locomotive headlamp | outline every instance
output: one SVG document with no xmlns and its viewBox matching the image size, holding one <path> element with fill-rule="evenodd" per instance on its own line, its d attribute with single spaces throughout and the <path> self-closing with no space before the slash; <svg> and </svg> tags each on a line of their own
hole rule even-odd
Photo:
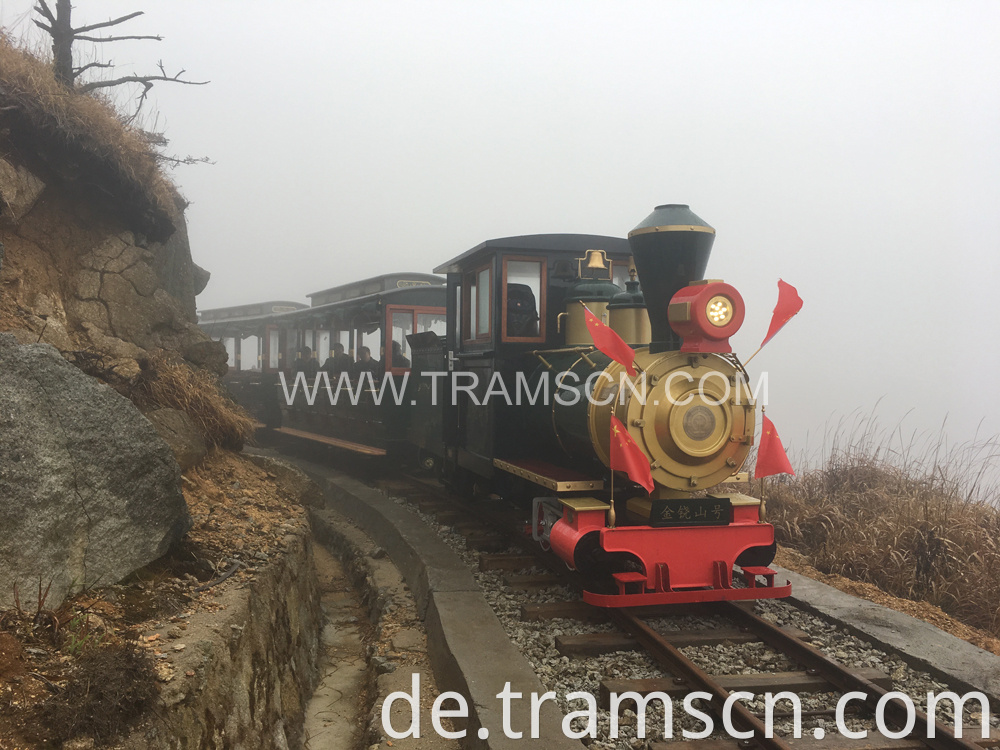
<svg viewBox="0 0 1000 750">
<path fill-rule="evenodd" d="M 732 319 L 733 313 L 733 305 L 732 300 L 723 295 L 716 295 L 709 302 L 706 311 L 707 317 L 710 323 L 718 328 L 724 326 Z"/>
<path fill-rule="evenodd" d="M 719 280 L 706 280 L 693 283 L 677 292 L 672 298 L 668 308 L 668 320 L 674 332 L 681 336 L 683 341 L 680 351 L 700 353 L 727 353 L 732 351 L 728 338 L 738 331 L 744 321 L 745 309 L 742 297 L 734 287 Z"/>
</svg>

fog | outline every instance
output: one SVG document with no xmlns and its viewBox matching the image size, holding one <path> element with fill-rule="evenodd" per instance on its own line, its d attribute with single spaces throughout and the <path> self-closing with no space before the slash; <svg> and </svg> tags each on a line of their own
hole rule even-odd
<svg viewBox="0 0 1000 750">
<path fill-rule="evenodd" d="M 342 282 L 396 270 L 426 271 L 487 238 L 541 232 L 582 232 L 623 236 L 659 203 L 686 202 L 719 233 L 708 274 L 735 284 L 748 304 L 748 319 L 733 343 L 745 359 L 766 333 L 780 277 L 797 287 L 805 308 L 752 362 L 751 374 L 768 373 L 768 411 L 791 454 L 817 451 L 831 435 L 827 424 L 852 414 L 871 414 L 904 445 L 913 433 L 941 434 L 953 443 L 999 432 L 996 290 L 999 286 L 1000 124 L 1000 4 L 985 2 L 511 2 L 158 2 L 78 0 L 75 21 L 89 24 L 141 8 L 147 14 L 118 29 L 120 33 L 164 35 L 164 41 L 79 46 L 83 57 L 120 62 L 117 73 L 153 70 L 157 61 L 209 86 L 155 85 L 146 108 L 145 127 L 165 131 L 173 154 L 211 157 L 215 165 L 179 167 L 173 174 L 187 200 L 193 254 L 214 276 L 198 303 L 203 309 L 268 299 L 295 299 Z M 42 40 L 30 24 L 30 0 L 0 0 L 0 22 L 16 36 Z"/>
</svg>

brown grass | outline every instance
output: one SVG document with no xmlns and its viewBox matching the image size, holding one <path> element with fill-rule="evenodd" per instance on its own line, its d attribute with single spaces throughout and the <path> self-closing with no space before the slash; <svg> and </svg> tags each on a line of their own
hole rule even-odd
<svg viewBox="0 0 1000 750">
<path fill-rule="evenodd" d="M 172 408 L 187 412 L 210 446 L 239 450 L 255 433 L 255 420 L 243 409 L 221 391 L 217 376 L 205 370 L 193 368 L 179 359 L 164 354 L 140 361 L 141 371 L 127 394 L 140 409 Z"/>
<path fill-rule="evenodd" d="M 16 45 L 0 31 L 0 129 L 8 129 L 11 143 L 29 160 L 42 152 L 57 178 L 69 181 L 79 180 L 98 185 L 110 204 L 117 206 L 132 227 L 155 239 L 163 240 L 173 231 L 172 219 L 175 190 L 159 168 L 156 154 L 141 132 L 125 125 L 110 101 L 91 94 L 79 94 L 65 88 L 55 80 L 50 64 Z"/>
<path fill-rule="evenodd" d="M 997 486 L 990 481 L 1000 450 L 1000 438 L 966 444 L 950 451 L 942 438 L 927 449 L 917 450 L 915 439 L 895 450 L 892 445 L 900 442 L 896 433 L 880 434 L 870 422 L 847 438 L 837 437 L 823 466 L 796 476 L 767 481 L 767 519 L 774 524 L 779 543 L 799 551 L 818 570 L 873 584 L 892 595 L 930 603 L 968 624 L 1000 636 L 1000 521 Z"/>
</svg>

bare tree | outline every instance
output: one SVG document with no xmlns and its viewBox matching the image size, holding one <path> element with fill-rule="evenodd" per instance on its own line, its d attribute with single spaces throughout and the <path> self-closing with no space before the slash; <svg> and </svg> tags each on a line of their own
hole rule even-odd
<svg viewBox="0 0 1000 750">
<path fill-rule="evenodd" d="M 77 86 L 75 81 L 86 70 L 96 68 L 113 68 L 113 63 L 92 62 L 78 67 L 73 66 L 73 44 L 77 41 L 100 43 L 128 40 L 150 40 L 161 41 L 163 37 L 155 35 L 91 36 L 89 32 L 115 26 L 142 15 L 141 10 L 107 21 L 73 28 L 71 21 L 72 6 L 70 0 L 55 0 L 55 14 L 45 0 L 38 0 L 35 10 L 44 20 L 32 19 L 35 24 L 51 36 L 56 79 L 62 84 L 79 92 L 84 93 L 101 88 L 108 88 L 130 83 L 143 85 L 143 91 L 139 97 L 137 113 L 154 82 L 166 81 L 192 85 L 205 85 L 208 81 L 190 81 L 180 77 L 187 71 L 181 70 L 175 76 L 168 75 L 162 63 L 158 63 L 160 75 L 130 75 L 108 80 L 90 82 Z"/>
</svg>

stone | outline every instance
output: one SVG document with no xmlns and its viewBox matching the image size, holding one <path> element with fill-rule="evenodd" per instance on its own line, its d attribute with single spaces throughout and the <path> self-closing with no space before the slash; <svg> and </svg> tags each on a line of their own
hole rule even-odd
<svg viewBox="0 0 1000 750">
<path fill-rule="evenodd" d="M 182 472 L 186 471 L 201 462 L 208 453 L 208 445 L 188 414 L 177 409 L 163 408 L 148 413 L 145 415 L 170 447 Z"/>
<path fill-rule="evenodd" d="M 0 159 L 0 217 L 9 218 L 16 226 L 35 204 L 45 188 L 45 183 L 24 167 L 16 167 L 5 160 Z"/>
<path fill-rule="evenodd" d="M 68 363 L 55 348 L 44 344 L 12 346 L 6 336 L 0 344 L 0 499 L 0 528 L 0 609 L 12 606 L 14 585 L 18 585 L 23 602 L 39 585 L 51 587 L 44 606 L 54 610 L 66 596 L 88 586 L 113 583 L 158 558 L 188 531 L 191 522 L 181 489 L 180 469 L 166 442 L 131 402 Z"/>
<path fill-rule="evenodd" d="M 421 651 L 425 650 L 425 640 L 423 634 L 419 631 L 413 628 L 404 628 L 393 635 L 391 639 L 391 643 L 393 651 Z"/>
<path fill-rule="evenodd" d="M 393 672 L 397 669 L 397 665 L 392 661 L 382 656 L 375 655 L 370 660 L 370 664 L 377 674 L 388 674 Z"/>
<path fill-rule="evenodd" d="M 193 286 L 194 294 L 199 295 L 207 286 L 211 278 L 211 272 L 196 264 L 192 264 Z M 0 246 L 0 252 L 2 252 L 2 246 Z M 2 260 L 2 255 L 0 255 L 0 260 Z"/>
<path fill-rule="evenodd" d="M 143 262 L 139 262 L 122 271 L 121 275 L 128 280 L 139 295 L 146 297 L 153 296 L 159 285 L 159 281 L 156 274 L 152 268 Z"/>
<path fill-rule="evenodd" d="M 228 355 L 222 342 L 210 340 L 206 336 L 205 340 L 196 342 L 189 345 L 182 351 L 182 355 L 185 360 L 199 368 L 205 369 L 223 377 L 228 371 Z"/>
<path fill-rule="evenodd" d="M 76 276 L 76 288 L 75 292 L 77 297 L 82 300 L 99 299 L 101 288 L 101 277 L 99 272 L 92 270 L 86 269 L 79 272 Z"/>
<path fill-rule="evenodd" d="M 126 381 L 133 381 L 141 374 L 142 368 L 137 360 L 125 357 L 123 358 L 113 358 L 107 361 L 107 370 L 113 373 L 118 377 Z"/>
<path fill-rule="evenodd" d="M 85 321 L 94 325 L 103 331 L 108 331 L 110 326 L 107 307 L 104 303 L 96 299 L 83 300 L 70 297 L 66 302 L 67 317 L 81 322 Z"/>
<path fill-rule="evenodd" d="M 113 358 L 138 360 L 149 355 L 145 350 L 129 342 L 107 335 L 98 327 L 90 322 L 84 322 L 82 325 L 94 349 Z"/>
<path fill-rule="evenodd" d="M 58 316 L 51 316 L 44 319 L 37 319 L 29 318 L 28 320 L 34 323 L 33 328 L 39 332 L 34 342 L 50 344 L 61 351 L 67 351 L 72 349 L 74 345 L 69 333 Z"/>
<path fill-rule="evenodd" d="M 110 236 L 81 258 L 81 264 L 85 267 L 99 272 L 120 273 L 140 261 L 144 254 L 142 249 L 132 246 L 132 238 L 130 233 L 121 233 L 123 234 Z"/>
<path fill-rule="evenodd" d="M 144 348 L 153 348 L 157 345 L 150 335 L 152 331 L 171 327 L 174 320 L 170 306 L 158 304 L 150 297 L 141 296 L 127 279 L 116 273 L 104 273 L 100 297 L 107 309 L 110 321 L 110 332 L 119 338 L 132 342 Z"/>
</svg>

